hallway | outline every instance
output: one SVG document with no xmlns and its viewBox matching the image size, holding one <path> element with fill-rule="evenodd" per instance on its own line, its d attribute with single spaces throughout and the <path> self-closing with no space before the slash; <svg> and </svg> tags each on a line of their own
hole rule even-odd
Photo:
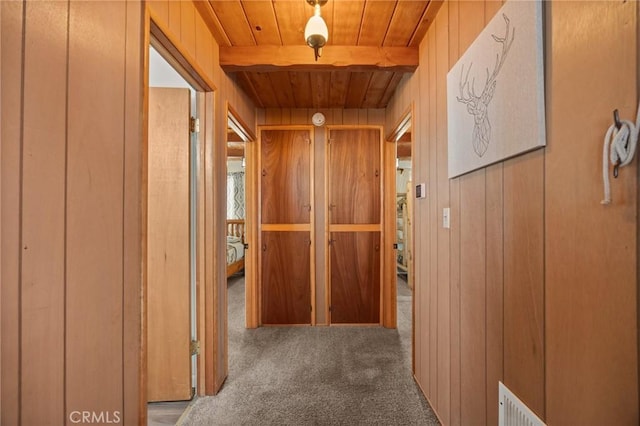
<svg viewBox="0 0 640 426">
<path fill-rule="evenodd" d="M 405 282 L 398 281 L 398 331 L 375 327 L 266 327 L 250 330 L 244 328 L 244 277 L 229 278 L 229 376 L 218 396 L 201 398 L 195 402 L 183 421 L 183 425 L 274 424 L 378 424 L 393 425 L 408 424 L 435 425 L 439 424 L 411 376 L 411 296 Z"/>
</svg>

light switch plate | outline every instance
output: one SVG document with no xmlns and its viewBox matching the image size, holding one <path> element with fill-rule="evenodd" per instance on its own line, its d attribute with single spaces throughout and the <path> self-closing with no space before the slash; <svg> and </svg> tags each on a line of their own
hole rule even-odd
<svg viewBox="0 0 640 426">
<path fill-rule="evenodd" d="M 446 207 L 447 208 L 443 208 L 443 228 L 449 229 L 450 227 L 450 208 Z"/>
<path fill-rule="evenodd" d="M 417 199 L 426 198 L 426 184 L 424 183 L 419 183 L 421 184 L 417 184 L 415 188 L 415 198 Z"/>
</svg>

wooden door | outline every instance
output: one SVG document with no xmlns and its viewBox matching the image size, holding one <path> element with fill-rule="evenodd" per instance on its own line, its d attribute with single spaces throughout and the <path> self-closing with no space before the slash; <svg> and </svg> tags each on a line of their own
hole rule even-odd
<svg viewBox="0 0 640 426">
<path fill-rule="evenodd" d="M 330 323 L 380 324 L 381 236 L 382 225 L 381 220 L 381 137 L 379 129 L 330 129 L 330 141 L 327 172 L 329 196 L 328 207 L 330 242 Z"/>
<path fill-rule="evenodd" d="M 313 266 L 311 262 L 313 250 L 312 243 L 313 230 L 312 189 L 312 142 L 310 128 L 302 129 L 261 129 L 260 146 L 260 166 L 261 172 L 260 203 L 261 228 L 260 253 L 261 322 L 266 325 L 301 324 L 311 324 L 313 292 L 312 288 Z"/>
<path fill-rule="evenodd" d="M 190 279 L 189 164 L 189 136 L 190 98 L 189 89 L 161 88 L 149 88 L 149 99 L 147 246 L 147 301 L 148 401 L 191 400 L 190 319 Z"/>
</svg>

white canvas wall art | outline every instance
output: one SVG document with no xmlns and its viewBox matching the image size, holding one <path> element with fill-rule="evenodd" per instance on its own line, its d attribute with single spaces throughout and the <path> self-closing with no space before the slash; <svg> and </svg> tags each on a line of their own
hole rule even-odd
<svg viewBox="0 0 640 426">
<path fill-rule="evenodd" d="M 449 179 L 488 165 L 545 145 L 543 40 L 542 33 L 542 1 L 509 0 L 494 17 L 449 72 L 447 78 L 448 136 L 448 163 Z"/>
</svg>

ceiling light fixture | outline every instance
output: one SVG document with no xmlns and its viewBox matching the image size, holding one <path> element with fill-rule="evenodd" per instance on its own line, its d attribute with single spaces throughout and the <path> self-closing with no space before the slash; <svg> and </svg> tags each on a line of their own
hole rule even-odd
<svg viewBox="0 0 640 426">
<path fill-rule="evenodd" d="M 324 20 L 321 15 L 321 6 L 327 3 L 328 0 L 305 0 L 314 7 L 314 14 L 307 23 L 305 29 L 305 38 L 307 45 L 314 49 L 315 60 L 318 60 L 322 53 L 322 48 L 328 40 L 328 28 Z"/>
</svg>

